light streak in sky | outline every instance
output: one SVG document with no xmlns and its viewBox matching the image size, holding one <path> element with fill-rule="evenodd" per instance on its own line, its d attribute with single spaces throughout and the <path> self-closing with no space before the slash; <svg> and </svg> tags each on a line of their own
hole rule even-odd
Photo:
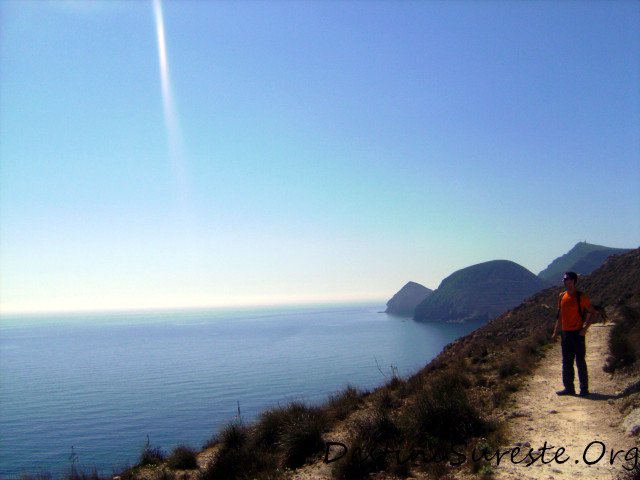
<svg viewBox="0 0 640 480">
<path fill-rule="evenodd" d="M 188 170 L 182 140 L 182 136 L 174 103 L 174 99 L 171 87 L 167 56 L 163 12 L 160 0 L 153 0 L 153 5 L 156 29 L 164 113 L 165 124 L 167 132 L 170 155 L 174 178 L 177 184 L 179 204 L 183 213 L 189 212 L 189 185 Z"/>
</svg>

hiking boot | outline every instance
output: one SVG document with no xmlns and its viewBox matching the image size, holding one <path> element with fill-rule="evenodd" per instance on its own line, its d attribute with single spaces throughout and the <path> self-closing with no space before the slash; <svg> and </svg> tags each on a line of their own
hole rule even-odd
<svg viewBox="0 0 640 480">
<path fill-rule="evenodd" d="M 589 397 L 590 395 L 589 391 L 580 391 L 579 396 L 582 397 Z"/>
<path fill-rule="evenodd" d="M 575 395 L 575 391 L 573 390 L 569 390 L 565 388 L 566 389 L 561 390 L 556 392 L 556 394 L 560 396 Z"/>
</svg>

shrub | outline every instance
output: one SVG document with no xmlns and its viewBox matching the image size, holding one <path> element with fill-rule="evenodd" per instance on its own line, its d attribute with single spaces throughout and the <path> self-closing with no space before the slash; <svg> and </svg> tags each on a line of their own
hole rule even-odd
<svg viewBox="0 0 640 480">
<path fill-rule="evenodd" d="M 150 480 L 176 480 L 176 474 L 164 468 L 163 469 L 156 471 L 151 475 Z"/>
<path fill-rule="evenodd" d="M 490 465 L 486 464 L 481 466 L 478 472 L 479 475 L 485 477 L 492 477 L 494 473 L 493 469 Z"/>
<path fill-rule="evenodd" d="M 248 437 L 248 428 L 240 421 L 235 421 L 228 424 L 220 433 L 219 440 L 224 446 L 230 449 L 239 449 L 245 445 Z"/>
<path fill-rule="evenodd" d="M 344 420 L 352 412 L 362 405 L 363 401 L 362 397 L 363 393 L 359 391 L 356 387 L 349 385 L 345 390 L 336 395 L 332 395 L 329 399 L 328 404 L 328 408 L 333 417 L 339 420 Z"/>
<path fill-rule="evenodd" d="M 264 479 L 277 477 L 279 458 L 286 467 L 296 468 L 304 464 L 308 457 L 321 451 L 324 446 L 322 435 L 327 424 L 326 417 L 320 409 L 306 406 L 303 402 L 292 402 L 285 407 L 279 407 L 263 412 L 252 428 L 245 426 L 240 422 L 233 422 L 226 426 L 212 442 L 221 446 L 216 459 L 199 476 L 200 480 L 259 478 Z"/>
<path fill-rule="evenodd" d="M 499 366 L 499 378 L 503 379 L 521 372 L 521 368 L 515 359 L 507 359 L 502 362 Z"/>
<path fill-rule="evenodd" d="M 270 449 L 274 449 L 281 433 L 284 425 L 287 421 L 288 417 L 288 412 L 283 407 L 277 407 L 263 412 L 259 417 L 253 432 L 253 443 L 258 446 Z"/>
<path fill-rule="evenodd" d="M 619 328 L 615 327 L 609 340 L 609 346 L 611 355 L 608 359 L 608 363 L 613 367 L 612 370 L 634 363 L 636 359 L 635 350 L 628 340 L 621 333 Z"/>
<path fill-rule="evenodd" d="M 71 470 L 70 473 L 65 476 L 65 480 L 105 480 L 110 477 L 101 477 L 95 468 L 89 473 L 83 470 L 78 469 L 74 466 Z"/>
<path fill-rule="evenodd" d="M 387 390 L 383 390 L 376 399 L 375 403 L 378 409 L 389 410 L 398 408 L 402 403 L 397 399 L 395 395 L 391 393 Z"/>
<path fill-rule="evenodd" d="M 246 466 L 247 455 L 244 451 L 237 449 L 229 448 L 223 445 L 214 461 L 210 463 L 204 471 L 199 472 L 198 478 L 201 480 L 209 480 L 224 479 L 233 480 L 237 478 L 241 478 L 242 468 Z"/>
<path fill-rule="evenodd" d="M 288 417 L 283 426 L 282 432 L 278 441 L 278 446 L 282 452 L 284 459 L 284 466 L 291 468 L 297 468 L 303 465 L 308 457 L 321 451 L 324 445 L 322 434 L 328 423 L 325 415 L 320 409 L 308 407 L 302 403 L 290 404 L 288 411 Z"/>
<path fill-rule="evenodd" d="M 549 342 L 548 338 L 545 332 L 538 332 L 533 334 L 523 342 L 519 349 L 519 357 L 525 359 L 540 356 L 544 348 Z"/>
<path fill-rule="evenodd" d="M 508 392 L 503 388 L 498 388 L 493 390 L 492 391 L 491 396 L 491 400 L 494 407 L 500 407 L 504 405 L 504 403 L 508 397 Z"/>
<path fill-rule="evenodd" d="M 479 374 L 476 379 L 476 385 L 479 387 L 486 387 L 488 386 L 488 382 L 487 378 Z"/>
<path fill-rule="evenodd" d="M 236 480 L 248 478 L 268 478 L 273 472 L 277 471 L 277 460 L 274 455 L 261 448 L 250 448 L 247 443 L 238 448 L 231 448 L 223 444 L 214 462 L 211 462 L 204 471 L 199 472 L 198 477 L 199 480 Z"/>
<path fill-rule="evenodd" d="M 219 436 L 218 434 L 214 434 L 203 444 L 202 449 L 208 449 L 217 446 L 220 442 Z"/>
<path fill-rule="evenodd" d="M 133 480 L 135 475 L 135 468 L 130 465 L 123 465 L 113 469 L 112 473 L 111 478 L 118 477 L 122 480 Z"/>
<path fill-rule="evenodd" d="M 322 434 L 328 422 L 327 417 L 320 408 L 306 406 L 303 402 L 293 401 L 286 406 L 265 411 L 259 418 L 253 430 L 252 445 L 271 451 L 279 451 L 284 454 L 285 465 L 298 464 L 303 461 L 307 456 L 322 449 Z"/>
<path fill-rule="evenodd" d="M 184 445 L 180 445 L 174 449 L 168 459 L 168 466 L 173 469 L 186 470 L 194 469 L 198 468 L 197 457 L 197 452 L 193 449 Z"/>
<path fill-rule="evenodd" d="M 370 473 L 386 469 L 393 464 L 394 457 L 385 449 L 399 440 L 399 430 L 391 420 L 387 414 L 380 410 L 372 415 L 354 422 L 354 434 L 351 445 L 344 458 L 337 462 L 333 469 L 333 476 L 339 479 L 352 480 L 366 478 Z M 398 474 L 402 469 L 398 468 Z"/>
<path fill-rule="evenodd" d="M 610 355 L 605 366 L 605 371 L 612 372 L 619 368 L 635 363 L 640 355 L 640 323 L 640 312 L 635 308 L 628 306 L 620 306 L 621 320 L 613 326 L 609 339 L 609 347 Z"/>
<path fill-rule="evenodd" d="M 151 446 L 150 442 L 147 436 L 147 442 L 140 455 L 139 466 L 151 465 L 155 465 L 159 464 L 164 461 L 165 457 L 164 451 L 159 447 L 155 446 Z"/>
<path fill-rule="evenodd" d="M 403 411 L 401 421 L 402 427 L 410 441 L 419 442 L 427 447 L 435 442 L 456 443 L 462 441 L 471 436 L 482 433 L 485 429 L 485 424 L 470 404 L 464 386 L 465 382 L 459 375 L 448 373 L 434 379 L 431 388 L 419 393 L 414 403 Z"/>
<path fill-rule="evenodd" d="M 640 480 L 640 465 L 636 465 L 632 470 L 623 472 L 617 477 L 617 480 Z"/>
<path fill-rule="evenodd" d="M 513 393 L 515 392 L 519 389 L 517 385 L 512 383 L 505 383 L 503 389 L 504 387 L 505 392 L 509 393 Z"/>
</svg>

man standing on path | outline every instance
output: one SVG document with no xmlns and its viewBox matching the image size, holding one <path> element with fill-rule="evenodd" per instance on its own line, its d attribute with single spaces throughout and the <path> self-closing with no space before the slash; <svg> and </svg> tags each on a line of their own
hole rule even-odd
<svg viewBox="0 0 640 480">
<path fill-rule="evenodd" d="M 589 396 L 587 367 L 585 358 L 586 354 L 585 336 L 590 324 L 590 320 L 594 312 L 587 295 L 577 290 L 577 282 L 578 278 L 576 272 L 565 272 L 563 280 L 566 291 L 559 295 L 557 320 L 552 337 L 554 341 L 561 330 L 562 368 L 562 377 L 564 389 L 556 393 L 560 395 L 575 395 L 574 378 L 574 359 L 577 366 L 581 397 Z"/>
</svg>

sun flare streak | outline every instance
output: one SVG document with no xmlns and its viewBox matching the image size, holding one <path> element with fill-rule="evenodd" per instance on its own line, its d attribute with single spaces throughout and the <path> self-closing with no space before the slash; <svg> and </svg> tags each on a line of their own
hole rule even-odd
<svg viewBox="0 0 640 480">
<path fill-rule="evenodd" d="M 170 79 L 167 56 L 164 22 L 161 0 L 153 0 L 153 6 L 155 19 L 161 82 L 165 125 L 166 127 L 171 160 L 174 177 L 177 183 L 179 202 L 184 214 L 187 209 L 189 194 L 189 184 L 186 160 L 182 143 L 182 136 L 176 112 Z"/>
</svg>

